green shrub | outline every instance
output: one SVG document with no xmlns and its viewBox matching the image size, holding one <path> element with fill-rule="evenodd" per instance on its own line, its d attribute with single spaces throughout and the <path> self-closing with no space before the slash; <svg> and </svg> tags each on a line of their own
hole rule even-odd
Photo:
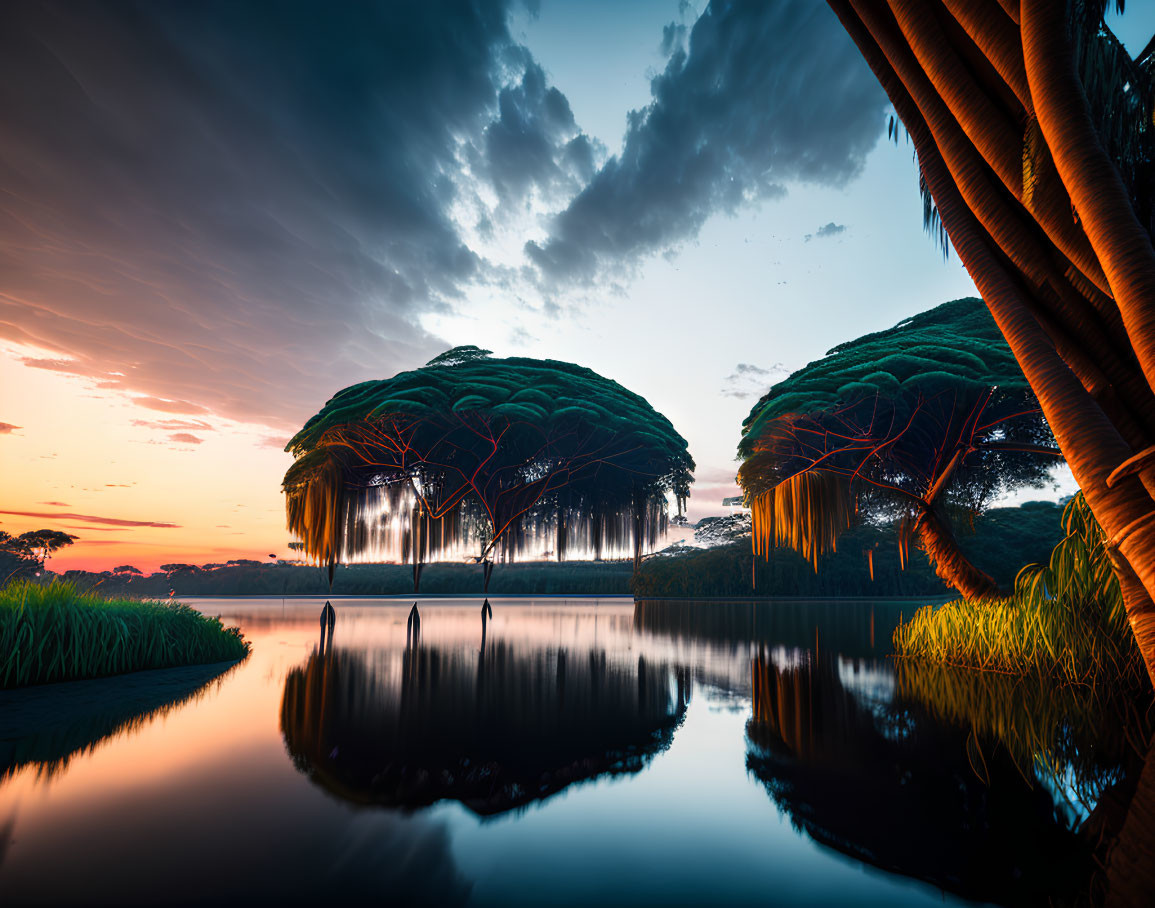
<svg viewBox="0 0 1155 908">
<path fill-rule="evenodd" d="M 46 586 L 19 579 L 0 591 L 0 687 L 7 688 L 59 681 L 76 680 L 140 670 L 240 660 L 251 648 L 236 628 L 224 628 L 218 618 L 210 618 L 181 603 L 106 599 L 94 593 L 79 591 L 73 584 L 54 580 Z"/>
</svg>

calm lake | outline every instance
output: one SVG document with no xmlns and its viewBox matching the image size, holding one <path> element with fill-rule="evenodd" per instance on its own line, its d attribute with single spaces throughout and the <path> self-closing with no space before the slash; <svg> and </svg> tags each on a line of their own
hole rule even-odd
<svg viewBox="0 0 1155 908">
<path fill-rule="evenodd" d="M 407 641 L 409 601 L 337 600 L 332 644 L 319 639 L 319 600 L 193 600 L 193 605 L 243 629 L 254 649 L 238 666 L 188 669 L 0 694 L 0 904 L 296 903 L 474 904 L 754 904 L 933 905 L 971 900 L 1023 904 L 1062 901 L 1088 884 L 1092 860 L 1075 829 L 1087 818 L 1095 788 L 1073 769 L 1048 773 L 968 724 L 966 700 L 991 693 L 949 690 L 889 659 L 892 628 L 917 605 L 853 602 L 716 603 L 495 599 L 483 634 L 479 600 L 422 600 L 419 638 Z M 1104 753 L 1101 786 L 1111 782 L 1111 753 Z"/>
</svg>

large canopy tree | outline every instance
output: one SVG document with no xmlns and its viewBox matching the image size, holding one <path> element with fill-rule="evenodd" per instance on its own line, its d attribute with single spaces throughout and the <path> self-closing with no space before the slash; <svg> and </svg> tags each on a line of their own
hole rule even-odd
<svg viewBox="0 0 1155 908">
<path fill-rule="evenodd" d="M 364 382 L 341 391 L 289 442 L 287 449 L 298 457 L 284 478 L 289 529 L 302 539 L 306 553 L 326 565 L 363 556 L 414 563 L 416 583 L 423 562 L 475 556 L 486 561 L 553 552 L 560 561 L 568 555 L 632 554 L 636 562 L 646 548 L 654 545 L 666 526 L 667 493 L 674 493 L 680 510 L 689 492 L 694 465 L 684 439 L 645 399 L 586 368 L 563 362 L 522 358 L 497 359 L 472 347 L 452 349 L 419 369 L 384 380 Z"/>
<path fill-rule="evenodd" d="M 901 540 L 916 539 L 944 581 L 968 597 L 983 598 L 998 593 L 995 581 L 965 557 L 956 540 L 951 516 L 973 519 L 1001 492 L 1028 485 L 1042 485 L 1059 453 L 1036 399 L 982 301 L 971 298 L 946 303 L 885 330 L 845 343 L 772 387 L 752 409 L 744 425 L 739 480 L 753 504 L 755 553 L 768 555 L 771 546 L 783 542 L 816 561 L 855 520 L 902 520 Z"/>
<path fill-rule="evenodd" d="M 1155 41 L 1133 59 L 1104 24 L 1107 0 L 828 0 L 887 92 L 914 145 L 919 161 L 927 219 L 942 226 L 980 291 L 1030 383 L 1097 520 L 1105 530 L 1124 591 L 1128 615 L 1151 676 L 1155 680 L 1155 330 L 1155 251 L 1151 234 L 1155 195 L 1152 110 Z"/>
</svg>

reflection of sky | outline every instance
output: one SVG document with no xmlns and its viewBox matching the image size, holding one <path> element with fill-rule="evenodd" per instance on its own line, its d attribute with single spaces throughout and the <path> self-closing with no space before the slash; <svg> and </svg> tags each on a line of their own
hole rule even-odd
<svg viewBox="0 0 1155 908">
<path fill-rule="evenodd" d="M 278 719 L 285 674 L 304 662 L 316 643 L 318 603 L 218 600 L 200 606 L 246 628 L 254 644 L 253 655 L 209 695 L 131 734 L 103 743 L 52 782 L 38 782 L 27 769 L 0 788 L 0 822 L 14 820 L 10 846 L 0 866 L 0 889 L 16 901 L 29 892 L 70 902 L 115 895 L 122 904 L 146 903 L 169 891 L 191 899 L 254 891 L 272 900 L 319 900 L 352 890 L 395 900 L 423 897 L 449 904 L 469 896 L 474 904 L 747 902 L 881 904 L 939 904 L 940 892 L 860 866 L 818 846 L 796 831 L 745 767 L 750 646 L 679 639 L 634 629 L 631 604 L 612 600 L 547 603 L 496 601 L 488 638 L 528 653 L 544 648 L 601 649 L 619 666 L 663 660 L 694 667 L 695 687 L 687 714 L 670 747 L 639 774 L 577 785 L 525 809 L 482 820 L 458 804 L 447 802 L 417 813 L 354 808 L 327 794 L 295 769 L 287 757 Z M 368 607 L 340 601 L 334 643 L 386 658 L 403 648 L 409 603 Z M 475 653 L 480 641 L 478 602 L 423 603 L 422 643 Z"/>
</svg>

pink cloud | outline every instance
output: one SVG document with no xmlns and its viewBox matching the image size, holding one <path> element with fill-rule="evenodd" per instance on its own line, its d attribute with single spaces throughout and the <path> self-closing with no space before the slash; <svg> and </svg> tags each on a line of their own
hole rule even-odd
<svg viewBox="0 0 1155 908">
<path fill-rule="evenodd" d="M 174 433 L 169 436 L 170 441 L 187 444 L 199 444 L 203 443 L 203 439 L 189 433 Z"/>
<path fill-rule="evenodd" d="M 15 430 L 23 428 L 24 427 L 4 422 L 0 422 L 0 434 L 9 434 Z"/>
<path fill-rule="evenodd" d="M 26 366 L 51 371 L 88 377 L 103 375 L 103 371 L 99 370 L 75 360 L 21 357 L 20 361 Z"/>
<path fill-rule="evenodd" d="M 179 419 L 165 419 L 152 421 L 140 419 L 133 419 L 131 425 L 167 431 L 191 430 L 204 431 L 215 431 L 214 427 L 203 420 L 189 419 L 185 420 Z"/>
<path fill-rule="evenodd" d="M 169 523 L 150 521 L 139 521 L 62 512 L 29 512 L 5 510 L 0 510 L 0 514 L 28 517 L 51 519 L 70 519 L 90 523 L 126 527 L 179 528 L 180 525 Z"/>
<path fill-rule="evenodd" d="M 150 409 L 168 413 L 197 415 L 209 413 L 206 408 L 191 402 L 180 400 L 171 400 L 154 397 L 136 397 L 131 400 L 135 405 Z"/>
</svg>

